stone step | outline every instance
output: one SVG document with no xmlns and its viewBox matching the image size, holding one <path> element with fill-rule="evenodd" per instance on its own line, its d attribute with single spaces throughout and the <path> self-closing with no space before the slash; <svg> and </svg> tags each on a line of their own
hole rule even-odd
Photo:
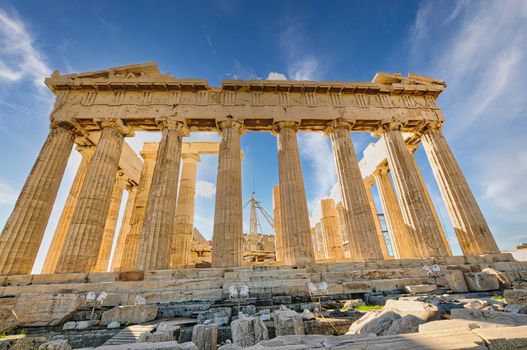
<svg viewBox="0 0 527 350">
<path fill-rule="evenodd" d="M 138 340 L 140 335 L 146 332 L 151 332 L 156 328 L 157 324 L 150 325 L 133 325 L 125 328 L 119 332 L 113 337 L 108 340 L 104 345 L 119 345 L 123 344 L 136 343 Z"/>
</svg>

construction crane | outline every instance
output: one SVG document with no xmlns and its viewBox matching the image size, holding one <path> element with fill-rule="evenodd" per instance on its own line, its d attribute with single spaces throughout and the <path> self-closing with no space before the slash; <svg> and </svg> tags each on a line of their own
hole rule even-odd
<svg viewBox="0 0 527 350">
<path fill-rule="evenodd" d="M 251 192 L 251 196 L 248 202 L 244 206 L 244 210 L 250 204 L 250 226 L 249 235 L 256 235 L 259 233 L 263 233 L 257 211 L 258 209 L 269 225 L 274 229 L 273 221 L 273 217 L 262 207 L 261 203 L 255 197 L 255 183 L 254 166 L 253 168 L 253 191 Z"/>
</svg>

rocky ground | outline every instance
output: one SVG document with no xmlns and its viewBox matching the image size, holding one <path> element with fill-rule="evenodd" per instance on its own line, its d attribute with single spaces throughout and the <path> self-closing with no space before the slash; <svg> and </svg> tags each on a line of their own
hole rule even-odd
<svg viewBox="0 0 527 350">
<path fill-rule="evenodd" d="M 247 300 L 239 306 L 232 303 L 216 304 L 206 310 L 191 313 L 186 317 L 164 317 L 157 305 L 146 305 L 140 297 L 133 305 L 119 306 L 108 309 L 97 307 L 97 300 L 91 300 L 80 310 L 51 322 L 47 326 L 17 327 L 14 319 L 33 318 L 36 311 L 28 304 L 23 314 L 5 312 L 0 315 L 0 327 L 6 333 L 0 339 L 0 349 L 70 349 L 74 348 L 111 350 L 116 349 L 266 349 L 271 348 L 292 349 L 322 348 L 339 349 L 527 349 L 527 289 L 508 289 L 503 292 L 455 293 L 420 285 L 406 287 L 408 294 L 366 293 L 359 299 L 334 300 L 325 296 L 315 297 L 310 301 L 296 302 L 292 297 L 283 296 L 282 305 L 256 305 Z M 68 304 L 76 304 L 78 300 L 60 300 L 65 311 Z"/>
</svg>

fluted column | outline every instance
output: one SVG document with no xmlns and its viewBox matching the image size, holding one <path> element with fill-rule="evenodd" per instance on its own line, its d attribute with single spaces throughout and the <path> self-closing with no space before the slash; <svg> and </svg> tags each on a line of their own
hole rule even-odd
<svg viewBox="0 0 527 350">
<path fill-rule="evenodd" d="M 0 236 L 0 274 L 29 274 L 32 268 L 50 216 L 51 212 L 74 142 L 74 132 L 70 124 L 53 124 L 51 129 L 15 204 L 14 208 L 4 227 Z"/>
<path fill-rule="evenodd" d="M 129 187 L 128 188 L 128 197 L 117 240 L 116 244 L 116 248 L 112 259 L 111 268 L 111 272 L 120 271 L 121 267 L 121 263 L 124 252 L 126 238 L 130 231 L 131 225 L 131 218 L 137 192 L 138 186 L 134 185 Z"/>
<path fill-rule="evenodd" d="M 389 259 L 393 258 L 389 255 L 387 243 L 382 230 L 379 219 L 378 214 L 373 197 L 372 192 L 372 188 L 374 183 L 373 179 L 369 179 L 363 182 L 366 188 L 366 192 L 368 199 L 369 205 L 373 216 L 376 229 L 377 235 L 382 253 L 384 259 Z"/>
<path fill-rule="evenodd" d="M 66 235 L 81 188 L 88 170 L 88 166 L 96 148 L 92 146 L 78 146 L 77 149 L 82 157 L 81 162 L 79 166 L 68 196 L 64 206 L 49 248 L 41 273 L 47 274 L 54 273 L 56 266 L 66 238 Z"/>
<path fill-rule="evenodd" d="M 187 131 L 186 126 L 181 122 L 168 119 L 159 122 L 162 130 L 162 137 L 160 142 L 151 186 L 146 208 L 144 224 L 142 228 L 141 239 L 136 265 L 137 270 L 166 269 L 170 267 L 171 247 L 173 237 L 177 199 L 178 178 L 181 158 L 182 138 Z"/>
<path fill-rule="evenodd" d="M 105 272 L 107 271 L 114 239 L 116 227 L 122 199 L 123 192 L 127 182 L 123 173 L 120 172 L 117 177 L 112 190 L 111 199 L 100 248 L 96 265 L 93 271 L 100 272 Z"/>
<path fill-rule="evenodd" d="M 279 177 L 281 216 L 282 232 L 283 232 L 285 247 L 285 262 L 290 265 L 309 264 L 314 262 L 314 257 L 311 240 L 309 216 L 308 211 L 297 140 L 296 131 L 297 124 L 292 122 L 280 122 L 276 124 L 277 134 Z"/>
<path fill-rule="evenodd" d="M 399 130 L 400 125 L 396 123 L 383 125 L 383 130 L 381 136 L 386 145 L 388 162 L 393 175 L 395 185 L 398 195 L 405 224 L 415 244 L 416 252 L 418 257 L 441 257 L 447 255 L 447 251 L 434 218 L 432 210 L 427 199 L 422 185 L 402 135 Z"/>
<path fill-rule="evenodd" d="M 348 233 L 347 216 L 346 212 L 347 212 L 342 202 L 338 202 L 336 206 L 339 222 L 341 235 L 343 243 L 344 251 L 346 259 L 351 257 L 349 249 Z"/>
<path fill-rule="evenodd" d="M 242 187 L 241 170 L 240 135 L 242 130 L 242 124 L 234 121 L 222 121 L 218 126 L 220 131 L 221 139 L 218 160 L 218 172 L 217 177 L 213 235 L 212 250 L 212 267 L 226 267 L 241 266 L 243 255 Z"/>
<path fill-rule="evenodd" d="M 175 226 L 172 246 L 171 267 L 184 266 L 190 264 L 190 254 L 194 223 L 195 196 L 196 188 L 196 172 L 197 164 L 200 160 L 199 154 L 195 153 L 182 154 L 182 160 L 183 164 L 181 173 L 175 218 Z"/>
<path fill-rule="evenodd" d="M 432 126 L 422 135 L 422 142 L 428 159 L 432 167 L 433 172 L 449 214 L 450 219 L 453 225 L 464 255 L 470 255 L 492 253 L 499 253 L 500 251 L 482 213 L 458 163 L 453 154 L 441 130 L 436 126 Z"/>
<path fill-rule="evenodd" d="M 403 259 L 408 258 L 414 258 L 419 255 L 414 251 L 415 247 L 413 241 L 406 228 L 402 215 L 401 210 L 394 191 L 388 172 L 388 168 L 378 168 L 374 174 L 375 180 L 389 233 L 391 238 L 395 257 Z"/>
<path fill-rule="evenodd" d="M 63 248 L 56 267 L 56 272 L 84 272 L 91 271 L 96 265 L 110 204 L 112 191 L 116 178 L 117 169 L 124 140 L 124 134 L 129 132 L 119 121 L 102 121 L 102 132 L 83 184 L 74 210 Z"/>
<path fill-rule="evenodd" d="M 441 235 L 442 240 L 444 244 L 448 256 L 452 256 L 452 253 L 450 245 L 436 209 L 433 202 L 423 177 L 415 159 L 414 155 L 411 149 L 410 150 L 411 158 L 412 160 L 421 183 L 426 197 L 433 214 L 436 224 Z"/>
<path fill-rule="evenodd" d="M 327 242 L 328 258 L 333 259 L 340 259 L 344 258 L 344 252 L 342 239 L 340 231 L 338 216 L 334 200 L 332 199 L 322 199 L 320 202 L 322 215 L 321 220 L 321 225 Z"/>
<path fill-rule="evenodd" d="M 276 260 L 283 262 L 285 258 L 284 239 L 281 224 L 281 219 L 280 196 L 280 192 L 279 185 L 275 185 L 273 188 L 273 222 L 275 234 L 275 244 Z"/>
<path fill-rule="evenodd" d="M 378 237 L 377 231 L 360 170 L 354 147 L 349 134 L 351 127 L 349 123 L 337 121 L 329 123 L 326 130 L 331 136 L 333 152 L 341 193 L 343 204 L 347 211 L 347 219 L 351 259 L 355 261 L 383 259 L 383 256 Z"/>
<path fill-rule="evenodd" d="M 143 159 L 143 165 L 130 219 L 130 227 L 124 239 L 123 253 L 121 257 L 119 271 L 132 271 L 136 269 L 136 262 L 141 240 L 141 235 L 145 214 L 148 197 L 150 190 L 156 161 L 157 151 L 157 145 L 153 143 L 145 143 L 141 152 Z"/>
</svg>

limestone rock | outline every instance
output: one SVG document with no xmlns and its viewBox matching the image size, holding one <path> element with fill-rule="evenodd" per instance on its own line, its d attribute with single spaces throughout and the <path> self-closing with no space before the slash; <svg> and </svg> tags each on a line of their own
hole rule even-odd
<svg viewBox="0 0 527 350">
<path fill-rule="evenodd" d="M 468 289 L 467 284 L 465 280 L 463 272 L 459 270 L 451 270 L 446 273 L 445 277 L 447 281 L 449 288 L 453 291 L 459 293 L 464 293 L 468 292 Z"/>
<path fill-rule="evenodd" d="M 278 310 L 274 310 L 274 323 L 277 336 L 288 335 L 301 335 L 305 334 L 305 331 L 302 316 L 296 312 L 283 306 Z"/>
<path fill-rule="evenodd" d="M 384 333 L 384 335 L 392 335 L 418 332 L 420 325 L 426 323 L 422 319 L 416 316 L 412 315 L 407 315 L 393 321 L 389 328 Z"/>
<path fill-rule="evenodd" d="M 499 283 L 498 278 L 494 275 L 487 274 L 482 272 L 471 272 L 467 273 L 464 273 L 465 280 L 469 291 L 474 292 L 486 291 L 499 290 Z"/>
<path fill-rule="evenodd" d="M 95 348 L 98 350 L 198 350 L 198 348 L 195 344 L 191 342 L 179 343 L 176 341 L 169 341 L 171 342 L 151 343 L 132 343 L 120 345 L 112 345 L 102 346 Z"/>
<path fill-rule="evenodd" d="M 492 268 L 486 268 L 482 269 L 483 274 L 484 273 L 495 276 L 498 280 L 500 288 L 501 289 L 511 288 L 511 283 L 512 281 L 503 273 L 502 272 Z"/>
<path fill-rule="evenodd" d="M 506 312 L 523 314 L 527 314 L 527 305 L 513 304 L 507 304 L 504 309 Z"/>
<path fill-rule="evenodd" d="M 413 315 L 418 317 L 425 321 L 428 321 L 438 319 L 440 316 L 440 312 L 437 306 L 432 304 L 418 301 L 396 300 L 387 300 L 383 310 L 394 311 L 402 317 L 408 315 Z"/>
<path fill-rule="evenodd" d="M 341 311 L 345 312 L 352 308 L 354 308 L 358 306 L 364 306 L 365 304 L 365 302 L 361 299 L 354 299 L 350 300 L 347 300 L 345 301 L 343 306 L 341 309 Z"/>
<path fill-rule="evenodd" d="M 488 346 L 488 349 L 523 349 L 527 348 L 527 326 L 523 326 L 521 327 L 514 327 L 492 328 L 474 329 L 473 332 L 482 338 Z"/>
<path fill-rule="evenodd" d="M 412 294 L 417 294 L 428 293 L 432 292 L 437 289 L 437 285 L 426 285 L 423 284 L 419 285 L 412 285 L 404 286 L 404 290 L 409 293 Z"/>
<path fill-rule="evenodd" d="M 13 310 L 17 316 L 19 325 L 31 327 L 40 326 L 54 326 L 62 323 L 74 312 L 80 309 L 85 303 L 85 297 L 75 294 L 59 294 L 55 295 L 49 294 L 22 294 L 18 299 Z"/>
<path fill-rule="evenodd" d="M 71 347 L 66 340 L 55 340 L 43 344 L 38 347 L 38 350 L 69 350 L 73 349 Z"/>
<path fill-rule="evenodd" d="M 303 320 L 311 320 L 315 319 L 315 315 L 310 311 L 306 309 L 304 309 L 301 315 Z"/>
<path fill-rule="evenodd" d="M 504 291 L 504 297 L 508 304 L 517 304 L 525 306 L 527 306 L 527 289 L 509 289 Z"/>
<path fill-rule="evenodd" d="M 157 312 L 157 305 L 128 305 L 126 306 L 118 306 L 108 311 L 103 312 L 101 318 L 101 325 L 106 326 L 115 321 L 121 324 L 139 324 L 153 320 L 156 316 Z"/>
<path fill-rule="evenodd" d="M 118 321 L 114 321 L 112 322 L 107 325 L 107 329 L 113 329 L 120 328 L 121 326 L 121 325 Z"/>
<path fill-rule="evenodd" d="M 451 309 L 451 319 L 461 319 L 495 323 L 507 325 L 527 325 L 527 315 L 496 311 L 492 310 L 461 309 Z"/>
<path fill-rule="evenodd" d="M 348 334 L 368 334 L 383 335 L 390 327 L 394 321 L 400 319 L 401 317 L 398 313 L 391 311 L 385 310 L 380 311 L 375 311 L 369 312 L 352 324 L 347 333 Z"/>
<path fill-rule="evenodd" d="M 76 322 L 75 327 L 76 330 L 83 330 L 88 328 L 97 324 L 99 322 L 92 320 L 83 320 L 85 321 L 80 321 Z"/>
<path fill-rule="evenodd" d="M 268 332 L 267 328 L 264 323 L 260 318 L 250 317 L 245 320 L 234 320 L 231 324 L 231 332 L 234 346 L 235 345 L 244 347 L 254 345 L 260 341 L 269 339 Z"/>
<path fill-rule="evenodd" d="M 466 330 L 470 330 L 478 328 L 487 328 L 506 327 L 506 325 L 497 323 L 460 319 L 452 319 L 448 320 L 440 320 L 428 322 L 423 324 L 419 325 L 419 333 L 426 333 L 442 331 L 460 330 L 462 329 Z"/>
<path fill-rule="evenodd" d="M 0 307 L 0 333 L 6 332 L 7 331 L 17 326 L 18 322 L 17 318 L 13 311 L 13 307 Z"/>
<path fill-rule="evenodd" d="M 76 322 L 72 321 L 64 323 L 63 328 L 61 329 L 66 330 L 71 330 L 75 329 L 76 325 Z"/>
<path fill-rule="evenodd" d="M 217 308 L 211 308 L 206 311 L 200 312 L 198 315 L 198 323 L 202 324 L 209 320 L 208 324 L 209 323 L 216 324 L 220 326 L 228 325 L 230 321 L 232 310 L 230 307 L 219 307 Z"/>
<path fill-rule="evenodd" d="M 196 345 L 197 349 L 202 350 L 214 350 L 217 348 L 218 328 L 218 324 L 211 324 L 207 325 L 197 325 L 193 327 L 192 334 L 192 343 Z"/>
</svg>

